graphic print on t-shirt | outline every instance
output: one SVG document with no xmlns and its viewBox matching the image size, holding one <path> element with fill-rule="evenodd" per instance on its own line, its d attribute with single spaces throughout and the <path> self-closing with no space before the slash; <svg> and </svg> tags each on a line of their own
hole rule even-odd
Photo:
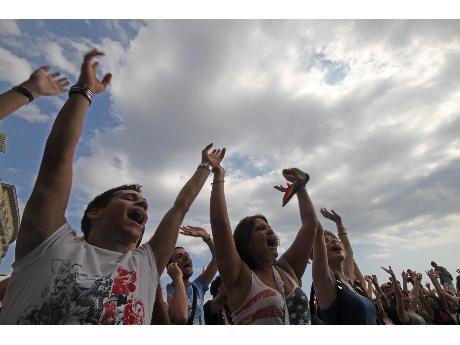
<svg viewBox="0 0 460 345">
<path fill-rule="evenodd" d="M 51 267 L 54 277 L 50 284 L 43 289 L 41 296 L 43 302 L 41 306 L 33 305 L 27 308 L 24 316 L 19 319 L 18 324 L 63 324 L 67 323 L 82 324 L 144 324 L 144 303 L 133 295 L 136 290 L 137 276 L 136 271 L 130 271 L 121 266 L 117 267 L 115 278 L 111 274 L 104 277 L 89 277 L 81 272 L 81 265 L 61 260 L 53 260 Z"/>
</svg>

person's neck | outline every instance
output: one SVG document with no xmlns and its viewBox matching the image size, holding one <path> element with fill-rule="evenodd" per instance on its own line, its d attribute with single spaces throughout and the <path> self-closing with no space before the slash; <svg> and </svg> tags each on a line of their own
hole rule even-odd
<svg viewBox="0 0 460 345">
<path fill-rule="evenodd" d="M 332 272 L 338 276 L 341 280 L 344 280 L 345 274 L 344 276 L 343 268 L 341 263 L 330 263 L 329 266 Z"/>
<path fill-rule="evenodd" d="M 273 263 L 267 263 L 256 267 L 258 268 L 253 271 L 261 273 L 263 275 L 268 277 L 272 277 L 273 275 Z"/>
<path fill-rule="evenodd" d="M 105 239 L 95 238 L 89 238 L 87 242 L 92 245 L 97 247 L 116 252 L 123 253 L 123 254 L 136 249 L 136 243 L 126 243 L 113 241 L 109 242 Z"/>
</svg>

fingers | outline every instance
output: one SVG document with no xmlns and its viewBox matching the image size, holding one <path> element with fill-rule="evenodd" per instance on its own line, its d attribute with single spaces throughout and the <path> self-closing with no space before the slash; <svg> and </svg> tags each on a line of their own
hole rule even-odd
<svg viewBox="0 0 460 345">
<path fill-rule="evenodd" d="M 208 152 L 211 148 L 213 145 L 213 143 L 211 143 L 207 145 L 202 151 L 203 152 Z"/>
<path fill-rule="evenodd" d="M 84 61 L 85 63 L 89 63 L 94 57 L 104 55 L 104 53 L 95 48 L 94 48 L 84 56 Z"/>
<path fill-rule="evenodd" d="M 47 65 L 39 67 L 36 71 L 43 70 L 41 71 L 46 72 L 48 71 L 50 67 L 49 65 Z"/>
<path fill-rule="evenodd" d="M 223 148 L 221 151 L 220 155 L 220 159 L 223 159 L 225 157 L 226 149 L 227 148 Z"/>
<path fill-rule="evenodd" d="M 106 88 L 110 82 L 112 78 L 112 74 L 110 73 L 109 73 L 105 75 L 101 81 L 102 85 L 103 83 L 104 88 Z"/>
</svg>

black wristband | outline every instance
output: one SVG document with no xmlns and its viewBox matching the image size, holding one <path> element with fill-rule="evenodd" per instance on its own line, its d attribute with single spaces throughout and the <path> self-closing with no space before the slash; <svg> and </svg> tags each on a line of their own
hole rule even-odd
<svg viewBox="0 0 460 345">
<path fill-rule="evenodd" d="M 78 94 L 82 95 L 88 100 L 90 105 L 91 105 L 93 99 L 95 95 L 93 91 L 89 88 L 81 84 L 76 84 L 70 88 L 69 92 L 69 96 L 71 96 L 73 94 Z"/>
<path fill-rule="evenodd" d="M 34 98 L 31 92 L 24 87 L 20 85 L 13 87 L 12 89 L 20 93 L 29 99 L 29 103 L 33 101 Z"/>
</svg>

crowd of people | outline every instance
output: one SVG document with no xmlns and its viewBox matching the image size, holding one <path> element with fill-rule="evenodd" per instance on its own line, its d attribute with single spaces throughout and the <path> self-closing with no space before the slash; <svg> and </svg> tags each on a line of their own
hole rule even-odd
<svg viewBox="0 0 460 345">
<path fill-rule="evenodd" d="M 429 270 L 421 273 L 408 269 L 397 275 L 390 266 L 381 268 L 389 275 L 388 281 L 380 284 L 375 275 L 362 275 L 341 217 L 334 210 L 320 209 L 321 216 L 336 223 L 337 233 L 324 229 L 307 190 L 309 175 L 296 167 L 282 170 L 287 185 L 274 186 L 282 193 L 283 207 L 295 196 L 299 207 L 300 222 L 298 231 L 293 241 L 284 253 L 278 253 L 279 239 L 265 214 L 249 215 L 233 227 L 230 223 L 225 192 L 225 170 L 222 166 L 226 149 L 215 149 L 211 143 L 203 149 L 197 168 L 180 191 L 171 207 L 162 218 L 152 238 L 142 243 L 148 216 L 148 203 L 139 184 L 122 185 L 103 192 L 90 201 L 81 220 L 82 238 L 68 224 L 65 215 L 71 191 L 73 162 L 76 148 L 82 132 L 86 113 L 94 98 L 106 89 L 111 79 L 111 73 L 98 80 L 96 73 L 99 65 L 93 59 L 104 54 L 95 49 L 85 55 L 78 82 L 69 89 L 69 97 L 57 116 L 48 138 L 34 187 L 23 212 L 16 245 L 12 276 L 0 282 L 0 324 L 196 324 L 239 325 L 266 324 L 282 325 L 337 324 L 403 325 L 424 324 L 460 324 L 460 271 L 454 288 L 452 275 L 443 267 L 433 261 Z M 48 73 L 48 66 L 35 71 L 27 81 L 0 95 L 0 120 L 37 97 L 55 95 L 68 90 L 69 81 L 57 73 Z M 185 215 L 210 175 L 212 179 L 210 202 L 211 235 L 205 228 L 182 225 Z M 175 246 L 179 234 L 201 239 L 209 247 L 212 259 L 200 275 L 192 281 L 193 262 L 186 248 Z M 308 263 L 312 264 L 313 283 L 310 289 L 301 285 Z M 172 281 L 166 287 L 166 301 L 162 293 L 160 277 L 165 269 Z M 422 284 L 423 273 L 432 283 Z M 207 301 L 205 295 L 209 287 L 212 298 Z"/>
</svg>

